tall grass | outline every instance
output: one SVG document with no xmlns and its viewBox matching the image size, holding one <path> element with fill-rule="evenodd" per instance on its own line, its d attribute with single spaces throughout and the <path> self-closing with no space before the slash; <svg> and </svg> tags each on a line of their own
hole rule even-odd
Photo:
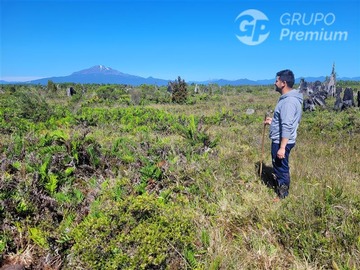
<svg viewBox="0 0 360 270">
<path fill-rule="evenodd" d="M 299 128 L 298 141 L 290 156 L 291 179 L 290 196 L 276 203 L 274 190 L 266 184 L 271 175 L 270 140 L 265 141 L 264 176 L 258 176 L 264 115 L 275 106 L 279 95 L 266 87 L 230 88 L 216 94 L 192 95 L 188 104 L 138 102 L 141 106 L 122 104 L 107 99 L 105 103 L 93 98 L 97 88 L 93 85 L 94 91 L 64 102 L 61 95 L 48 97 L 53 119 L 41 124 L 33 123 L 33 118 L 23 119 L 19 128 L 8 119 L 3 120 L 7 133 L 3 134 L 0 146 L 2 151 L 0 193 L 2 201 L 0 208 L 3 232 L 0 236 L 1 263 L 21 262 L 26 250 L 26 266 L 35 268 L 70 269 L 80 266 L 84 269 L 118 269 L 360 269 L 360 159 L 359 155 L 360 129 L 360 112 L 358 107 L 336 113 L 331 108 L 310 113 L 305 111 Z M 254 114 L 248 114 L 246 109 L 254 109 Z M 45 162 L 46 170 L 39 172 Z M 39 212 L 46 215 L 39 219 Z M 48 134 L 63 134 L 56 137 Z"/>
<path fill-rule="evenodd" d="M 359 195 L 360 163 L 358 143 L 360 139 L 359 110 L 355 109 L 337 113 L 330 109 L 304 113 L 296 146 L 291 155 L 291 194 L 287 199 L 277 203 L 273 202 L 274 192 L 263 184 L 256 173 L 255 166 L 260 159 L 261 132 L 263 115 L 276 104 L 278 96 L 270 91 L 255 94 L 242 93 L 238 96 L 224 97 L 221 101 L 205 103 L 198 106 L 181 108 L 186 113 L 205 115 L 211 118 L 219 114 L 233 115 L 220 121 L 210 129 L 213 134 L 221 134 L 219 145 L 206 159 L 196 161 L 197 176 L 201 190 L 209 190 L 205 204 L 211 203 L 215 213 L 209 217 L 207 211 L 200 214 L 199 230 L 204 228 L 210 232 L 209 248 L 203 257 L 205 269 L 220 261 L 218 269 L 357 269 L 360 264 Z M 269 140 L 265 146 L 266 151 L 265 166 L 271 167 Z M 255 108 L 255 115 L 245 115 L 246 108 Z M 173 113 L 173 107 L 162 108 Z M 175 113 L 181 113 L 180 107 L 175 107 Z M 207 209 L 204 205 L 198 209 Z"/>
</svg>

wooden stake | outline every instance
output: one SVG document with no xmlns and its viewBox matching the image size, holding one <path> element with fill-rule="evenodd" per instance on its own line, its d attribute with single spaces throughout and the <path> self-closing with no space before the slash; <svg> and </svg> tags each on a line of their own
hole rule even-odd
<svg viewBox="0 0 360 270">
<path fill-rule="evenodd" d="M 261 153 L 260 168 L 260 172 L 259 173 L 261 179 L 262 174 L 262 170 L 264 155 L 264 145 L 265 135 L 266 125 L 264 122 L 263 126 L 262 138 L 261 149 Z M 268 111 L 265 115 L 264 120 L 265 121 L 266 119 L 269 115 Z"/>
</svg>

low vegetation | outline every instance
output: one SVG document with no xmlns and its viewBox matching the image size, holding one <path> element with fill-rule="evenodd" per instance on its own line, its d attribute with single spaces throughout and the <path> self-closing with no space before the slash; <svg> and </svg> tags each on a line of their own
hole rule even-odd
<svg viewBox="0 0 360 270">
<path fill-rule="evenodd" d="M 275 194 L 271 184 L 270 141 L 266 140 L 262 178 L 258 175 L 264 114 L 275 107 L 279 95 L 269 86 L 200 86 L 194 93 L 195 85 L 188 85 L 179 77 L 175 88 L 180 91 L 175 97 L 164 88 L 145 85 L 135 88 L 123 85 L 91 85 L 49 84 L 47 88 L 25 85 L 1 86 L 0 109 L 0 265 L 21 265 L 26 269 L 283 269 L 360 269 L 360 109 L 355 107 L 339 112 L 332 110 L 335 99 L 327 98 L 327 108 L 304 113 L 298 136 L 298 142 L 291 155 L 291 170 L 292 180 L 289 197 L 279 202 L 274 202 Z M 66 97 L 66 87 L 74 86 L 76 95 Z M 356 82 L 340 82 L 348 87 L 359 87 Z"/>
</svg>

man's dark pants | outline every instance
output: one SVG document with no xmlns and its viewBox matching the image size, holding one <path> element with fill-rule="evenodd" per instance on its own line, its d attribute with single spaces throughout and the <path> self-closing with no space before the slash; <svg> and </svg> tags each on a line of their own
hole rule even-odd
<svg viewBox="0 0 360 270">
<path fill-rule="evenodd" d="M 281 144 L 272 142 L 271 148 L 272 162 L 274 173 L 276 175 L 276 179 L 278 184 L 278 187 L 281 187 L 285 185 L 288 189 L 290 186 L 290 177 L 289 158 L 291 149 L 295 146 L 295 143 L 291 144 L 287 144 L 285 150 L 285 157 L 284 159 L 280 159 L 277 157 L 277 153 L 280 147 L 280 145 Z M 287 191 L 283 195 L 287 196 L 288 192 Z"/>
</svg>

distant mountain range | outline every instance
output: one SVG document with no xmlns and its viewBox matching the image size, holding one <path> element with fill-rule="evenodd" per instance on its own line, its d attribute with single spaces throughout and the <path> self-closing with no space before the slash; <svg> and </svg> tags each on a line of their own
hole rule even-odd
<svg viewBox="0 0 360 270">
<path fill-rule="evenodd" d="M 46 85 L 50 79 L 55 83 L 73 83 L 90 84 L 94 83 L 99 84 L 124 84 L 136 86 L 143 84 L 156 85 L 160 86 L 167 85 L 170 80 L 168 80 L 150 77 L 146 78 L 124 73 L 103 65 L 97 65 L 86 69 L 75 72 L 68 76 L 44 78 L 25 82 L 14 82 L 0 81 L 0 84 L 37 84 Z M 191 81 L 186 83 L 209 84 L 217 84 L 222 86 L 227 85 L 232 85 L 236 86 L 241 85 L 269 85 L 274 83 L 274 79 L 255 80 L 242 79 L 236 80 L 232 80 L 218 79 L 220 80 L 196 81 Z M 304 77 L 305 81 L 309 82 L 313 82 L 318 80 L 322 82 L 327 78 L 324 76 L 319 77 Z M 360 81 L 360 77 L 353 78 L 337 78 L 337 80 L 347 80 Z M 296 78 L 296 83 L 300 82 L 300 78 Z"/>
</svg>

